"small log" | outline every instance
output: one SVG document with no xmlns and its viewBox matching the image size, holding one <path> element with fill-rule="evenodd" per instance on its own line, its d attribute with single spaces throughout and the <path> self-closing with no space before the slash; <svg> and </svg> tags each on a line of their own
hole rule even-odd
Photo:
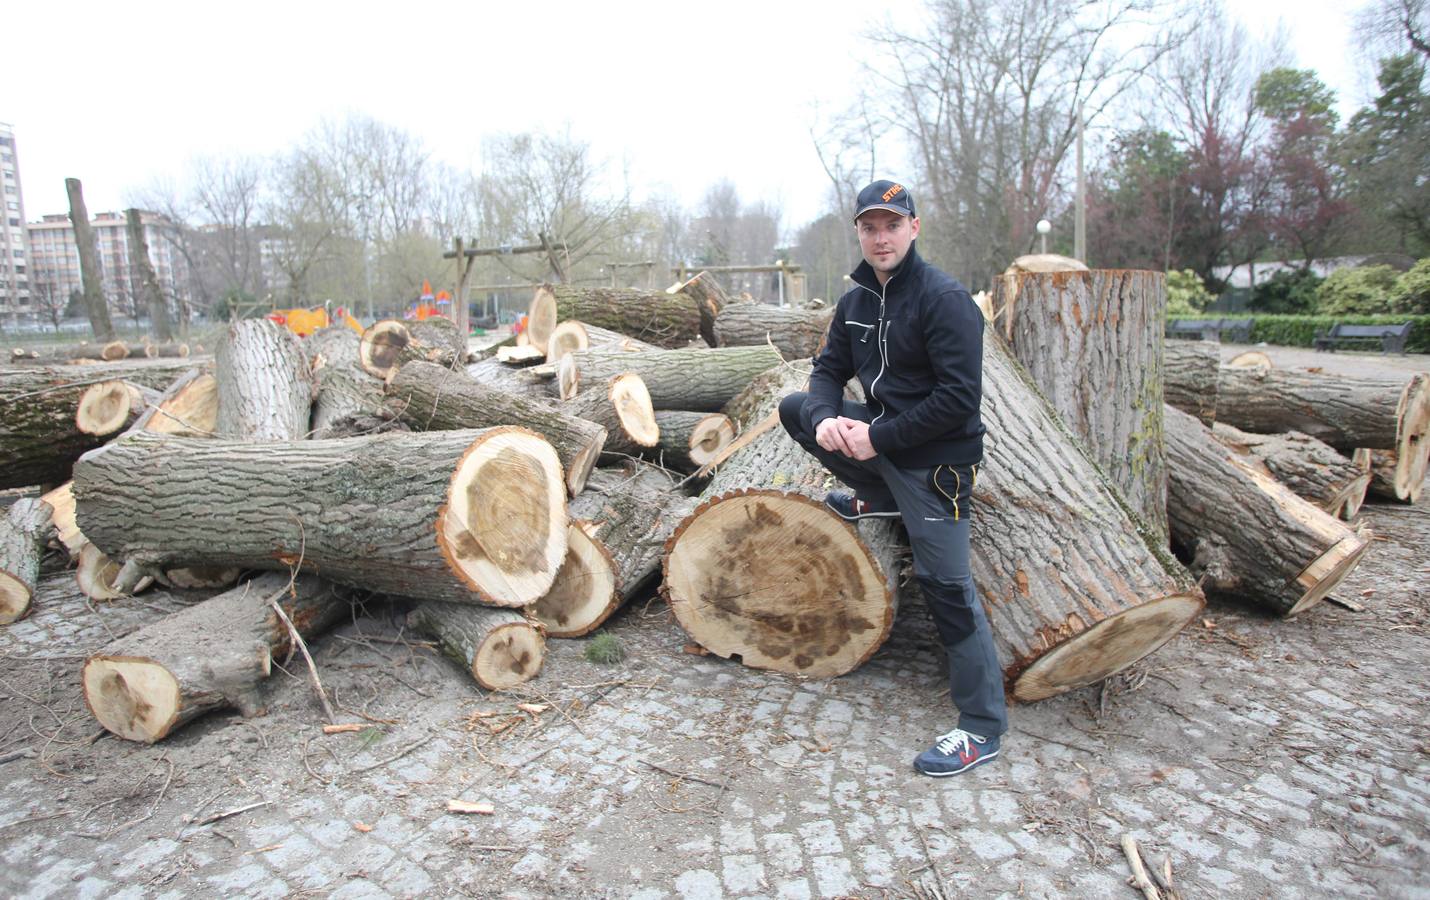
<svg viewBox="0 0 1430 900">
<path fill-rule="evenodd" d="M 158 402 L 160 393 L 126 381 L 107 381 L 87 387 L 81 395 L 76 410 L 76 427 L 81 432 L 99 437 L 105 437 L 128 429 L 145 411 L 147 407 Z"/>
<path fill-rule="evenodd" d="M 599 424 L 607 431 L 602 453 L 602 460 L 639 455 L 642 450 L 658 446 L 659 429 L 649 394 L 640 376 L 627 373 L 608 379 L 604 390 L 597 387 L 559 405 L 562 412 Z"/>
<path fill-rule="evenodd" d="M 409 325 L 397 320 L 381 320 L 365 330 L 360 340 L 359 359 L 362 370 L 385 381 L 400 368 L 403 363 L 414 360 L 423 360 L 450 367 L 464 365 L 467 357 L 466 343 L 449 320 L 439 318 Z M 450 328 L 437 323 L 449 322 Z"/>
<path fill-rule="evenodd" d="M 702 271 L 683 283 L 668 289 L 667 293 L 680 293 L 689 297 L 695 302 L 700 315 L 700 332 L 702 337 L 709 346 L 720 346 L 716 325 L 725 308 L 731 305 L 731 299 L 710 273 Z"/>
<path fill-rule="evenodd" d="M 1187 414 L 1168 408 L 1166 434 L 1170 470 L 1168 504 L 1172 540 L 1191 558 L 1191 570 L 1202 577 L 1209 590 L 1240 595 L 1285 617 L 1299 613 L 1319 602 L 1353 569 L 1371 541 L 1367 530 L 1357 534 L 1218 442 L 1211 432 Z"/>
<path fill-rule="evenodd" d="M 451 370 L 432 363 L 413 361 L 403 365 L 386 387 L 391 407 L 403 422 L 420 431 L 482 428 L 503 425 L 523 425 L 544 436 L 555 449 L 566 474 L 565 482 L 572 497 L 581 492 L 606 440 L 606 429 L 600 425 L 569 413 L 549 403 L 484 385 L 459 370 Z"/>
<path fill-rule="evenodd" d="M 504 347 L 499 350 L 496 358 L 500 363 L 511 366 L 528 366 L 537 364 L 544 361 L 546 357 L 543 351 L 534 346 L 526 345 L 527 346 Z"/>
<path fill-rule="evenodd" d="M 586 349 L 612 352 L 633 353 L 661 349 L 657 345 L 645 342 L 611 330 L 575 320 L 570 320 L 561 324 L 571 330 L 579 329 L 584 335 L 586 346 L 572 349 Z M 559 362 L 559 360 L 551 360 L 548 356 L 548 362 Z"/>
<path fill-rule="evenodd" d="M 1164 402 L 1195 417 L 1209 428 L 1216 420 L 1218 375 L 1220 367 L 1218 343 L 1210 341 L 1168 340 L 1163 343 L 1164 363 Z"/>
<path fill-rule="evenodd" d="M 408 326 L 413 341 L 423 349 L 429 360 L 456 366 L 465 365 L 469 359 L 469 340 L 454 321 L 444 316 L 436 316 L 423 320 L 415 321 Z"/>
<path fill-rule="evenodd" d="M 103 728 L 124 739 L 154 744 L 206 711 L 235 706 L 245 717 L 261 713 L 260 685 L 270 674 L 273 660 L 285 658 L 292 648 L 289 630 L 268 602 L 276 601 L 305 640 L 340 622 L 350 614 L 350 604 L 329 584 L 313 576 L 299 575 L 289 589 L 289 575 L 273 573 L 258 576 L 229 591 L 158 620 L 110 644 L 87 659 L 81 676 L 86 704 Z"/>
<path fill-rule="evenodd" d="M 574 350 L 583 350 L 589 347 L 589 332 L 584 324 L 574 320 L 559 322 L 553 330 L 545 346 L 545 361 L 552 364 L 557 363 L 568 353 Z"/>
<path fill-rule="evenodd" d="M 633 469 L 601 469 L 594 472 L 586 490 L 569 504 L 571 520 L 568 554 L 551 590 L 531 607 L 530 614 L 542 624 L 548 636 L 566 638 L 584 636 L 602 625 L 619 607 L 659 572 L 664 542 L 694 506 L 696 501 L 676 491 L 668 475 L 639 463 Z"/>
<path fill-rule="evenodd" d="M 429 600 L 408 613 L 408 625 L 416 631 L 435 638 L 444 654 L 464 667 L 482 688 L 493 691 L 510 689 L 529 680 L 537 675 L 544 660 L 544 639 L 532 623 L 516 611 L 485 609 Z"/>
<path fill-rule="evenodd" d="M 1384 450 L 1359 448 L 1355 452 L 1352 460 L 1369 474 L 1368 492 L 1379 498 L 1395 502 L 1411 504 L 1417 503 L 1423 488 L 1423 479 L 1410 484 L 1411 474 L 1400 466 L 1398 454 L 1393 450 Z"/>
<path fill-rule="evenodd" d="M 537 288 L 532 309 L 536 310 L 538 304 L 553 303 L 555 308 L 552 326 L 558 321 L 573 319 L 612 330 L 666 348 L 680 348 L 701 337 L 701 313 L 696 301 L 683 292 L 671 293 L 635 289 L 591 288 L 557 284 Z M 532 332 L 533 341 L 549 339 L 549 333 L 544 335 Z"/>
<path fill-rule="evenodd" d="M 293 333 L 268 319 L 251 319 L 232 322 L 217 346 L 215 357 L 215 376 L 218 386 L 217 433 L 222 436 L 253 441 L 284 441 L 301 439 L 308 434 L 313 392 L 308 365 Z"/>
<path fill-rule="evenodd" d="M 563 400 L 569 400 L 585 390 L 587 385 L 602 385 L 618 374 L 629 372 L 640 376 L 649 391 L 653 408 L 667 410 L 717 411 L 748 386 L 754 378 L 782 361 L 779 352 L 767 345 L 745 347 L 654 350 L 635 354 L 589 350 L 570 353 L 561 362 L 558 373 L 559 390 Z"/>
<path fill-rule="evenodd" d="M 722 413 L 708 413 L 685 411 L 656 411 L 655 418 L 660 433 L 658 446 L 646 455 L 657 456 L 662 465 L 688 472 L 700 468 L 715 459 L 735 438 L 735 428 L 730 418 Z"/>
<path fill-rule="evenodd" d="M 1370 478 L 1367 470 L 1315 438 L 1296 432 L 1279 435 L 1258 435 L 1244 432 L 1219 422 L 1213 429 L 1214 436 L 1223 444 L 1241 456 L 1243 461 L 1262 470 L 1297 494 L 1333 516 L 1353 517 L 1363 502 Z"/>
<path fill-rule="evenodd" d="M 309 434 L 315 439 L 356 436 L 390 430 L 397 427 L 396 417 L 386 405 L 383 380 L 365 371 L 360 362 L 360 336 L 346 324 L 337 324 L 315 331 L 303 344 L 315 385 L 315 393 L 309 425 Z"/>
<path fill-rule="evenodd" d="M 52 528 L 53 507 L 41 499 L 23 498 L 14 502 L 0 519 L 0 625 L 7 625 L 21 619 L 29 612 L 38 580 L 40 565 Z"/>
<path fill-rule="evenodd" d="M 833 314 L 834 309 L 783 308 L 761 303 L 734 304 L 722 310 L 714 325 L 716 340 L 715 346 L 724 347 L 773 344 L 786 359 L 808 358 L 816 355 L 825 340 Z"/>
<path fill-rule="evenodd" d="M 334 582 L 397 595 L 502 606 L 525 606 L 547 592 L 566 553 L 565 487 L 557 454 L 542 437 L 520 428 L 384 434 L 339 440 L 261 443 L 134 434 L 85 456 L 75 467 L 76 524 L 108 556 L 151 569 L 202 566 L 284 569 L 299 562 Z"/>
<path fill-rule="evenodd" d="M 182 359 L 190 356 L 191 350 L 187 343 L 163 343 L 161 344 L 145 344 L 144 355 L 148 358 L 165 358 Z"/>
</svg>

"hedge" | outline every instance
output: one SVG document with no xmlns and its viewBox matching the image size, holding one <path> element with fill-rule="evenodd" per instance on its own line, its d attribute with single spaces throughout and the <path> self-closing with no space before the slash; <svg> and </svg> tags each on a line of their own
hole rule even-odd
<svg viewBox="0 0 1430 900">
<path fill-rule="evenodd" d="M 1241 314 L 1223 312 L 1171 317 L 1184 320 L 1229 318 L 1238 319 L 1252 318 L 1251 342 L 1283 346 L 1312 348 L 1317 335 L 1327 333 L 1335 323 L 1354 324 L 1401 324 L 1410 320 L 1412 327 L 1406 346 L 1407 353 L 1430 353 L 1430 315 L 1351 315 L 1339 316 L 1305 315 Z"/>
</svg>

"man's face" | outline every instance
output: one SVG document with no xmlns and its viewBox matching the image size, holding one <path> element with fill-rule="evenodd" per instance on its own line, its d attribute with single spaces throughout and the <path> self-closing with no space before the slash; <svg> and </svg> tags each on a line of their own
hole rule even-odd
<svg viewBox="0 0 1430 900">
<path fill-rule="evenodd" d="M 875 271 L 882 284 L 895 271 L 905 258 L 913 241 L 917 238 L 919 231 L 919 220 L 897 214 L 889 210 L 873 209 L 860 216 L 856 223 L 856 227 L 863 255 L 865 259 Z"/>
</svg>

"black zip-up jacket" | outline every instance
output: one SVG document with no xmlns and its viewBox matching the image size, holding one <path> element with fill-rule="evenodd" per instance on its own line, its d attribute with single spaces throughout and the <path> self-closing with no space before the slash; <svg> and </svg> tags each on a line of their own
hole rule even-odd
<svg viewBox="0 0 1430 900">
<path fill-rule="evenodd" d="M 810 381 L 808 408 L 813 424 L 842 413 L 842 390 L 849 379 L 857 375 L 865 393 L 872 420 L 868 434 L 875 451 L 903 467 L 918 468 L 948 464 L 967 465 L 981 462 L 984 427 L 980 417 L 983 317 L 968 292 L 957 280 L 920 259 L 915 242 L 900 266 L 882 288 L 872 267 L 865 261 L 851 274 L 855 286 L 839 300 L 823 351 L 816 357 Z"/>
</svg>

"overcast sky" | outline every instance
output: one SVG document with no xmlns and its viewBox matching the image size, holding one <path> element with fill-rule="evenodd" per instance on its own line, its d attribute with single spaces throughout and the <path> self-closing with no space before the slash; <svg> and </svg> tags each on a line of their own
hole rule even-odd
<svg viewBox="0 0 1430 900">
<path fill-rule="evenodd" d="M 17 0 L 7 14 L 0 119 L 15 128 L 27 219 L 68 210 L 62 179 L 80 177 L 90 212 L 120 208 L 131 193 L 159 176 L 181 177 L 194 156 L 279 153 L 322 119 L 358 112 L 418 134 L 434 156 L 459 168 L 480 169 L 483 135 L 546 129 L 587 141 L 615 175 L 627 171 L 636 200 L 663 191 L 693 209 L 711 183 L 728 177 L 748 201 L 766 198 L 784 206 L 786 230 L 804 224 L 822 210 L 828 186 L 808 137 L 814 117 L 836 111 L 852 96 L 872 54 L 865 35 L 892 16 L 903 28 L 918 20 L 920 0 L 785 2 L 773 0 L 718 0 L 710 3 L 537 0 L 530 2 L 319 2 L 252 0 L 239 4 Z M 1228 4 L 1257 33 L 1285 24 L 1296 66 L 1315 69 L 1341 95 L 1343 116 L 1366 98 L 1365 75 L 1350 57 L 1349 4 L 1332 0 L 1263 0 Z"/>
</svg>

